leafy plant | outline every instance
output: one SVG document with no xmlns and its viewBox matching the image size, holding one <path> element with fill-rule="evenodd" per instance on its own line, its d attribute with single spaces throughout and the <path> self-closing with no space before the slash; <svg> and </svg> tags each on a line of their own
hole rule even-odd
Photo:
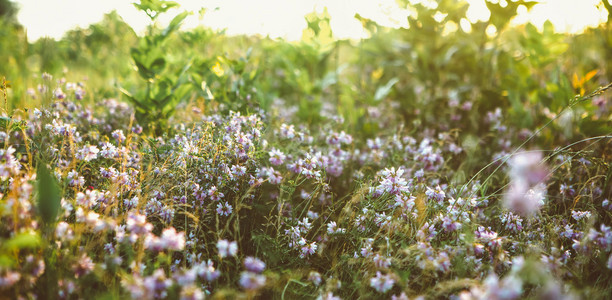
<svg viewBox="0 0 612 300">
<path fill-rule="evenodd" d="M 152 22 L 147 29 L 147 34 L 139 39 L 137 46 L 131 49 L 131 56 L 141 79 L 145 84 L 144 90 L 140 89 L 136 93 L 131 93 L 123 88 L 119 89 L 135 107 L 137 120 L 147 125 L 152 125 L 152 121 L 160 121 L 157 130 L 164 126 L 165 122 L 174 111 L 177 104 L 188 97 L 190 90 L 190 86 L 184 84 L 188 81 L 187 72 L 191 66 L 190 62 L 185 63 L 178 71 L 169 66 L 172 60 L 166 44 L 170 36 L 178 30 L 189 12 L 183 12 L 174 17 L 166 28 L 157 31 L 155 20 L 162 14 L 179 4 L 171 1 L 144 0 L 134 6 L 146 13 Z"/>
</svg>

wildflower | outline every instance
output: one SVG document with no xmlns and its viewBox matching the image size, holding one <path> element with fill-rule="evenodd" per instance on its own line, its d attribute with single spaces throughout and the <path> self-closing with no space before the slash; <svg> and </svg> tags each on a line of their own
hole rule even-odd
<svg viewBox="0 0 612 300">
<path fill-rule="evenodd" d="M 401 167 L 396 170 L 393 166 L 392 168 L 388 168 L 382 171 L 381 174 L 383 177 L 380 183 L 380 187 L 383 191 L 391 194 L 400 195 L 400 194 L 408 191 L 408 182 L 401 176 L 404 174 L 405 170 Z"/>
<path fill-rule="evenodd" d="M 180 298 L 180 300 L 201 300 L 205 298 L 205 295 L 203 291 L 196 286 L 192 284 L 185 286 L 181 289 Z"/>
<path fill-rule="evenodd" d="M 258 177 L 262 178 L 266 176 L 270 183 L 275 184 L 279 184 L 281 183 L 283 178 L 279 172 L 270 167 L 271 168 L 261 167 L 257 173 Z"/>
<path fill-rule="evenodd" d="M 334 234 L 345 233 L 347 229 L 338 227 L 335 221 L 331 221 L 331 222 L 327 224 L 327 230 L 328 234 Z"/>
<path fill-rule="evenodd" d="M 316 285 L 319 286 L 322 280 L 321 275 L 319 272 L 314 271 L 310 271 L 308 278 L 308 280 L 312 282 Z"/>
<path fill-rule="evenodd" d="M 564 183 L 560 185 L 559 190 L 560 194 L 565 196 L 572 197 L 575 195 L 575 189 L 570 185 Z"/>
<path fill-rule="evenodd" d="M 612 211 L 612 202 L 610 200 L 606 199 L 605 198 L 602 202 L 602 207 L 607 210 L 610 211 Z"/>
<path fill-rule="evenodd" d="M 283 164 L 284 160 L 286 159 L 286 155 L 279 150 L 275 148 L 271 148 L 273 149 L 268 153 L 270 157 L 269 159 L 270 163 L 276 166 Z"/>
<path fill-rule="evenodd" d="M 83 160 L 88 162 L 92 160 L 97 158 L 99 150 L 96 146 L 87 145 L 79 150 L 76 155 L 76 159 Z"/>
<path fill-rule="evenodd" d="M 373 259 L 374 263 L 377 268 L 381 268 L 385 269 L 389 267 L 391 264 L 391 258 L 387 257 L 384 257 L 379 254 L 376 254 Z"/>
<path fill-rule="evenodd" d="M 237 254 L 238 246 L 237 248 L 237 243 L 234 241 L 230 242 L 226 240 L 219 240 L 217 243 L 218 253 L 219 251 L 219 255 L 222 259 L 228 256 L 234 256 Z"/>
<path fill-rule="evenodd" d="M 53 92 L 53 94 L 55 98 L 60 100 L 65 98 L 66 96 L 66 95 L 62 90 L 62 89 L 58 87 Z"/>
<path fill-rule="evenodd" d="M 147 291 L 149 295 L 152 295 L 156 298 L 164 298 L 168 295 L 166 289 L 172 286 L 172 279 L 167 279 L 165 273 L 163 269 L 156 269 L 152 275 L 147 277 L 143 279 L 143 284 Z"/>
<path fill-rule="evenodd" d="M 306 243 L 304 239 L 302 237 L 303 243 L 303 244 L 301 248 L 301 252 L 300 257 L 302 257 L 302 258 L 306 256 L 311 255 L 315 253 L 318 247 L 316 243 L 317 242 Z"/>
<path fill-rule="evenodd" d="M 233 209 L 233 208 L 228 202 L 224 202 L 224 203 L 219 202 L 217 205 L 217 209 L 216 210 L 219 215 L 224 216 L 228 216 L 232 213 Z"/>
<path fill-rule="evenodd" d="M 71 240 L 74 238 L 72 229 L 71 229 L 69 224 L 63 221 L 60 221 L 56 226 L 56 232 L 55 230 L 56 237 L 62 240 Z"/>
<path fill-rule="evenodd" d="M 113 144 L 106 142 L 102 144 L 101 149 L 102 150 L 98 153 L 104 158 L 110 159 L 118 157 L 119 153 L 117 149 Z"/>
<path fill-rule="evenodd" d="M 5 150 L 0 148 L 0 179 L 3 181 L 7 180 L 10 176 L 17 175 L 21 168 L 21 166 L 17 159 L 12 155 L 16 151 L 11 145 Z"/>
<path fill-rule="evenodd" d="M 485 292 L 482 299 L 517 299 L 521 296 L 522 292 L 522 281 L 513 274 L 507 276 L 500 282 L 496 274 L 493 273 L 486 278 L 483 283 L 485 288 Z"/>
<path fill-rule="evenodd" d="M 85 94 L 85 90 L 79 87 L 77 87 L 74 92 L 76 100 L 82 100 Z"/>
<path fill-rule="evenodd" d="M 447 216 L 445 217 L 443 217 L 443 222 L 442 226 L 446 233 L 447 232 L 448 233 L 461 229 L 462 225 L 461 223 L 454 220 Z"/>
<path fill-rule="evenodd" d="M 231 172 L 233 176 L 238 177 L 244 176 L 246 174 L 246 170 L 247 170 L 245 166 L 233 165 L 231 168 Z"/>
<path fill-rule="evenodd" d="M 242 272 L 239 281 L 241 287 L 247 290 L 256 290 L 260 288 L 265 285 L 266 280 L 265 276 L 250 272 Z"/>
<path fill-rule="evenodd" d="M 520 232 L 523 228 L 522 225 L 523 219 L 519 216 L 511 212 L 507 212 L 501 216 L 501 220 L 504 225 L 505 225 L 505 229 L 509 230 L 511 232 L 516 233 Z"/>
<path fill-rule="evenodd" d="M 548 174 L 547 168 L 541 164 L 542 158 L 541 152 L 522 152 L 514 156 L 509 162 L 510 168 L 509 174 L 510 176 L 510 187 L 505 197 L 505 206 L 521 215 L 526 216 L 531 215 L 539 210 L 540 206 L 544 204 L 543 200 L 545 196 L 546 190 L 544 182 Z"/>
<path fill-rule="evenodd" d="M 260 273 L 264 270 L 266 265 L 264 262 L 257 258 L 251 257 L 250 256 L 245 259 L 244 264 L 246 269 L 251 272 L 256 273 Z"/>
<path fill-rule="evenodd" d="M 449 271 L 450 269 L 451 264 L 449 256 L 446 252 L 443 251 L 439 253 L 437 258 L 433 261 L 434 265 L 436 268 L 438 270 L 445 273 Z"/>
<path fill-rule="evenodd" d="M 392 277 L 391 274 L 383 275 L 382 275 L 380 271 L 377 271 L 376 276 L 371 278 L 370 281 L 370 286 L 374 288 L 377 292 L 385 293 L 391 289 L 395 283 L 395 281 Z"/>
<path fill-rule="evenodd" d="M 70 170 L 67 175 L 67 179 L 69 183 L 70 186 L 84 186 L 85 182 L 84 178 L 83 176 L 79 176 L 78 172 L 74 170 Z"/>
<path fill-rule="evenodd" d="M 21 274 L 17 272 L 9 271 L 4 276 L 0 277 L 0 288 L 9 288 L 19 281 L 21 278 Z"/>
<path fill-rule="evenodd" d="M 443 202 L 446 195 L 439 185 L 434 189 L 428 187 L 425 193 L 430 200 L 434 200 L 441 204 L 442 200 Z"/>
<path fill-rule="evenodd" d="M 163 246 L 162 248 L 167 249 L 179 251 L 184 249 L 185 243 L 185 233 L 183 232 L 177 233 L 175 227 L 171 227 L 163 230 L 160 241 Z"/>
<path fill-rule="evenodd" d="M 126 229 L 132 233 L 139 235 L 143 235 L 151 232 L 154 226 L 150 223 L 146 222 L 146 216 L 137 213 L 131 212 L 128 215 L 126 223 Z"/>
<path fill-rule="evenodd" d="M 591 214 L 589 211 L 576 211 L 572 210 L 571 212 L 572 218 L 576 220 L 576 221 L 580 221 L 582 219 L 586 219 L 590 218 Z"/>
<path fill-rule="evenodd" d="M 218 190 L 216 186 L 212 186 L 212 187 L 208 189 L 207 193 L 211 200 L 216 201 L 217 201 L 224 198 L 225 195 L 221 192 Z"/>
<path fill-rule="evenodd" d="M 280 129 L 280 136 L 283 138 L 288 139 L 292 139 L 296 136 L 296 132 L 294 126 L 295 125 L 288 125 L 284 123 L 282 123 Z"/>
<path fill-rule="evenodd" d="M 118 129 L 112 132 L 111 135 L 119 144 L 123 143 L 126 139 L 125 135 L 124 135 L 123 131 Z"/>
<path fill-rule="evenodd" d="M 85 254 L 83 254 L 76 264 L 73 265 L 73 271 L 75 274 L 76 278 L 89 274 L 94 269 L 95 265 L 89 257 Z"/>
<path fill-rule="evenodd" d="M 197 266 L 197 273 L 200 277 L 209 282 L 213 281 L 219 277 L 220 276 L 220 272 L 214 268 L 214 263 L 209 259 L 206 263 L 202 262 L 201 264 Z"/>
</svg>

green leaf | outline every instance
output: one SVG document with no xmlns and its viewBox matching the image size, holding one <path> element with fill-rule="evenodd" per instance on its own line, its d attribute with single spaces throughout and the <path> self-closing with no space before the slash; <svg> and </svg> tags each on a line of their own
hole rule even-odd
<svg viewBox="0 0 612 300">
<path fill-rule="evenodd" d="M 383 99 L 390 93 L 391 89 L 399 80 L 399 79 L 395 77 L 390 80 L 385 85 L 378 88 L 375 93 L 374 99 L 375 101 L 379 101 Z"/>
<path fill-rule="evenodd" d="M 130 92 L 121 87 L 119 87 L 119 91 L 127 97 L 130 102 L 136 105 L 138 109 L 148 110 L 148 106 L 144 104 L 130 93 Z"/>
<path fill-rule="evenodd" d="M 54 176 L 44 162 L 39 161 L 37 169 L 38 204 L 38 210 L 42 220 L 43 224 L 50 224 L 55 222 L 60 208 L 61 192 Z"/>
<path fill-rule="evenodd" d="M 165 59 L 160 57 L 161 58 L 158 58 L 153 61 L 148 69 L 151 70 L 152 73 L 157 74 L 161 73 L 165 67 L 166 63 Z"/>
<path fill-rule="evenodd" d="M 33 232 L 24 232 L 26 233 L 21 233 L 13 237 L 4 243 L 5 244 L 1 247 L 6 250 L 11 251 L 23 249 L 34 249 L 39 247 L 41 243 L 40 236 Z"/>
<path fill-rule="evenodd" d="M 15 260 L 11 258 L 8 256 L 4 255 L 0 255 L 0 267 L 11 267 L 15 264 Z"/>
<path fill-rule="evenodd" d="M 163 30 L 162 35 L 162 36 L 166 37 L 168 36 L 175 31 L 179 29 L 181 25 L 184 20 L 190 13 L 186 11 L 179 14 L 175 17 L 172 20 L 168 26 Z"/>
<path fill-rule="evenodd" d="M 0 117 L 0 130 L 5 130 L 9 129 L 10 131 L 26 129 L 27 127 L 27 121 L 21 120 L 16 120 L 9 117 L 2 117 L 4 116 Z"/>
</svg>

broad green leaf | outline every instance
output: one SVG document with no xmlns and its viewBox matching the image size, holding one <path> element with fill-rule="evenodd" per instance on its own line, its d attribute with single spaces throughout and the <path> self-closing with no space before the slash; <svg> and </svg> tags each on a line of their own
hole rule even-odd
<svg viewBox="0 0 612 300">
<path fill-rule="evenodd" d="M 158 58 L 153 61 L 148 69 L 151 70 L 152 73 L 157 74 L 161 73 L 165 67 L 166 63 L 165 59 L 163 58 Z"/>
<path fill-rule="evenodd" d="M 10 251 L 18 250 L 23 249 L 34 249 L 40 246 L 41 242 L 40 236 L 33 232 L 25 232 L 17 235 L 11 238 L 2 245 L 2 249 Z"/>
<path fill-rule="evenodd" d="M 37 171 L 38 204 L 38 210 L 42 220 L 43 224 L 49 224 L 54 223 L 59 212 L 61 197 L 61 192 L 55 178 L 45 163 L 39 160 Z"/>
</svg>

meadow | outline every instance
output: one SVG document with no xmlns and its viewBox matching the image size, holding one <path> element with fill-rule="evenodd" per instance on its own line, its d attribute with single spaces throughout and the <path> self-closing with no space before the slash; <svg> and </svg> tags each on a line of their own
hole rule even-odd
<svg viewBox="0 0 612 300">
<path fill-rule="evenodd" d="M 187 14 L 174 1 L 142 0 L 135 4 L 152 21 L 145 34 L 138 35 L 115 13 L 108 13 L 101 22 L 67 32 L 61 40 L 46 38 L 30 41 L 10 10 L 0 17 L 0 289 L 0 299 L 583 299 L 610 299 L 612 287 L 612 14 L 606 23 L 578 34 L 560 33 L 548 22 L 541 30 L 532 25 L 510 25 L 520 6 L 532 7 L 531 1 L 509 1 L 504 5 L 488 2 L 490 20 L 467 24 L 465 1 L 437 0 L 435 6 L 398 1 L 414 11 L 407 28 L 387 28 L 356 14 L 371 37 L 359 40 L 336 40 L 326 11 L 308 14 L 302 40 L 294 42 L 258 36 L 233 36 L 207 28 L 179 30 Z M 161 26 L 158 17 L 171 12 L 180 12 L 167 26 Z"/>
</svg>

